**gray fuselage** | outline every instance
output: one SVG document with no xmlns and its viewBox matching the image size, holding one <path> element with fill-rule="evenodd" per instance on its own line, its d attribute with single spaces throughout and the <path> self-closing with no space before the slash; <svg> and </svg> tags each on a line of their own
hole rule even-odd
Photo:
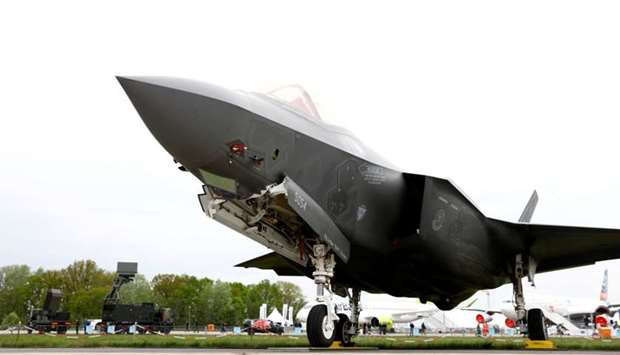
<svg viewBox="0 0 620 355">
<path fill-rule="evenodd" d="M 383 292 L 398 296 L 419 297 L 433 301 L 441 308 L 450 308 L 479 289 L 495 287 L 509 281 L 510 259 L 524 245 L 510 238 L 510 232 L 488 221 L 456 187 L 445 179 L 400 172 L 368 149 L 349 132 L 310 117 L 272 98 L 261 95 L 228 90 L 206 84 L 171 78 L 118 78 L 151 132 L 176 161 L 207 185 L 211 179 L 215 188 L 221 190 L 225 198 L 241 201 L 288 177 L 303 189 L 329 216 L 349 241 L 351 250 L 349 261 L 337 263 L 334 283 L 344 286 L 358 286 L 370 292 Z M 235 143 L 244 148 L 243 154 L 236 154 L 230 150 Z M 310 275 L 312 270 L 308 267 L 304 274 Z"/>
</svg>

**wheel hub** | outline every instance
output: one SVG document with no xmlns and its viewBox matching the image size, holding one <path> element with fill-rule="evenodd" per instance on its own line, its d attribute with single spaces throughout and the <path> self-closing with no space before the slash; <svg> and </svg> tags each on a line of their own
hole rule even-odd
<svg viewBox="0 0 620 355">
<path fill-rule="evenodd" d="M 329 317 L 327 315 L 323 318 L 322 327 L 322 331 L 325 338 L 331 338 L 334 332 L 334 323 L 329 321 Z"/>
</svg>

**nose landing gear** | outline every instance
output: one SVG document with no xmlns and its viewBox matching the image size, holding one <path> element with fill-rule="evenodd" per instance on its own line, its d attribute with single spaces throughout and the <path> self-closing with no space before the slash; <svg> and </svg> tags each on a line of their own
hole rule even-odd
<svg viewBox="0 0 620 355">
<path fill-rule="evenodd" d="M 317 286 L 317 292 L 316 299 L 318 304 L 312 307 L 307 318 L 307 334 L 310 345 L 314 347 L 327 347 L 331 345 L 335 338 L 336 330 L 336 326 L 339 319 L 335 312 L 332 302 L 331 284 L 330 281 L 333 275 L 335 264 L 335 257 L 333 253 L 330 253 L 328 247 L 324 244 L 314 244 L 312 252 L 311 260 L 316 270 L 313 273 L 314 281 Z"/>
<path fill-rule="evenodd" d="M 349 296 L 351 312 L 350 320 L 346 314 L 337 314 L 335 308 L 332 298 L 331 279 L 334 275 L 335 261 L 335 256 L 325 244 L 315 244 L 312 249 L 311 260 L 315 268 L 313 275 L 317 290 L 316 300 L 317 304 L 312 307 L 308 315 L 307 322 L 307 334 L 309 342 L 312 347 L 329 347 L 335 341 L 339 341 L 344 345 L 348 345 L 352 344 L 352 337 L 358 333 L 358 322 L 359 314 L 361 310 L 359 306 L 360 294 L 360 289 L 354 289 L 353 294 Z"/>
</svg>

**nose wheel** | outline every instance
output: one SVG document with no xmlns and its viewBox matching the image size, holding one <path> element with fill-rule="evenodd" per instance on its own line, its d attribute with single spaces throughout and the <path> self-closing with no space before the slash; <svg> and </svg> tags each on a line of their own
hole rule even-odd
<svg viewBox="0 0 620 355">
<path fill-rule="evenodd" d="M 328 318 L 327 306 L 320 304 L 317 305 L 313 306 L 309 313 L 307 320 L 307 335 L 309 342 L 312 347 L 328 347 L 332 344 L 336 337 L 336 324 Z"/>
</svg>

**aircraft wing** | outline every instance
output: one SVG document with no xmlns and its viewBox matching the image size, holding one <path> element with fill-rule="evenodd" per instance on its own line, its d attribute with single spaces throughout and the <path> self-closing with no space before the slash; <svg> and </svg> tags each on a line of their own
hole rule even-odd
<svg viewBox="0 0 620 355">
<path fill-rule="evenodd" d="M 530 255 L 537 261 L 536 273 L 545 272 L 593 264 L 598 261 L 620 258 L 620 230 L 615 229 L 580 227 L 526 224 L 503 222 L 525 239 L 525 243 L 529 246 Z"/>
</svg>

